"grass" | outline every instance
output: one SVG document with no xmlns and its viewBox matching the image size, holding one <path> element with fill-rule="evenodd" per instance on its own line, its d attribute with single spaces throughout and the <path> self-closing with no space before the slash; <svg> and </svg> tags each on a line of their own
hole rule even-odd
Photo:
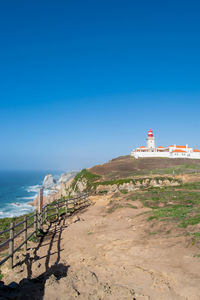
<svg viewBox="0 0 200 300">
<path fill-rule="evenodd" d="M 102 177 L 99 175 L 97 175 L 90 172 L 86 169 L 84 169 L 76 175 L 72 183 L 71 187 L 73 188 L 76 192 L 78 188 L 77 185 L 78 182 L 81 181 L 85 180 L 86 184 L 86 192 L 89 188 L 90 189 L 91 184 L 96 181 L 100 179 Z"/>
<path fill-rule="evenodd" d="M 122 189 L 119 191 L 123 194 L 127 194 L 128 192 L 128 190 Z"/>
<path fill-rule="evenodd" d="M 112 213 L 116 210 L 124 207 L 124 206 L 119 204 L 115 204 L 111 206 L 107 211 L 107 213 Z"/>
<path fill-rule="evenodd" d="M 182 185 L 180 190 L 176 187 L 152 188 L 145 192 L 129 197 L 129 200 L 139 200 L 147 207 L 152 208 L 148 221 L 154 220 L 159 221 L 172 222 L 176 223 L 178 227 L 182 228 L 186 228 L 190 225 L 193 226 L 200 223 L 200 192 L 198 189 L 199 183 L 193 183 L 191 184 Z M 198 233 L 194 235 L 195 237 L 200 236 Z M 187 187 L 184 189 L 182 188 Z"/>
<path fill-rule="evenodd" d="M 25 216 L 29 217 L 29 216 L 34 213 L 30 213 L 22 216 L 10 218 L 4 218 L 0 219 L 0 231 L 3 231 L 9 228 L 12 222 L 16 224 L 21 222 L 23 221 Z M 1 234 L 0 238 L 0 242 L 2 242 L 7 239 L 9 238 L 9 232 L 8 232 Z M 24 225 L 22 224 L 15 228 L 15 234 L 22 230 Z M 30 218 L 27 223 L 28 225 L 32 223 L 33 222 L 33 218 Z"/>
<path fill-rule="evenodd" d="M 200 171 L 200 164 L 191 165 L 189 164 L 182 164 L 184 165 L 179 165 L 172 167 L 160 169 L 154 169 L 149 172 L 151 174 L 168 174 L 175 175 L 193 173 L 199 173 Z"/>
<path fill-rule="evenodd" d="M 145 190 L 137 192 L 132 193 L 132 195 L 128 194 L 122 197 L 118 195 L 118 201 L 116 197 L 110 201 L 109 206 L 108 213 L 112 213 L 117 209 L 125 207 L 136 208 L 134 205 L 134 201 L 138 200 L 142 202 L 144 206 L 153 209 L 149 212 L 146 212 L 148 222 L 155 222 L 151 225 L 155 225 L 156 223 L 163 222 L 166 224 L 166 234 L 170 234 L 172 230 L 168 225 L 178 228 L 185 229 L 187 228 L 187 233 L 185 230 L 180 232 L 192 236 L 191 244 L 194 245 L 200 242 L 200 232 L 193 232 L 196 228 L 195 225 L 200 224 L 200 190 L 198 190 L 198 183 L 190 183 L 192 184 L 182 185 L 181 189 L 178 187 L 151 187 Z M 156 231 L 151 231 L 150 235 L 156 234 Z M 182 188 L 186 185 L 186 189 Z"/>
<path fill-rule="evenodd" d="M 196 254 L 192 257 L 195 257 L 200 258 L 200 254 Z"/>
<path fill-rule="evenodd" d="M 194 182 L 192 183 L 187 183 L 183 184 L 176 188 L 182 189 L 191 190 L 200 190 L 200 182 Z"/>
<path fill-rule="evenodd" d="M 3 231 L 9 228 L 12 221 L 15 224 L 19 223 L 23 221 L 25 217 L 28 217 L 34 213 L 30 213 L 18 217 L 8 218 L 4 218 L 0 219 L 0 231 Z M 47 212 L 48 221 L 49 220 L 56 219 L 56 216 L 53 214 L 56 214 L 56 208 L 55 208 L 50 211 Z M 0 239 L 0 243 L 1 243 L 6 240 L 9 239 L 9 232 L 5 232 L 7 233 L 1 234 Z M 14 229 L 14 234 L 16 234 L 24 228 L 24 224 L 21 224 Z M 66 211 L 65 207 L 61 207 L 63 208 L 59 208 L 58 213 L 59 211 L 59 216 L 65 213 Z M 32 223 L 33 223 L 33 218 L 32 218 L 27 221 L 27 223 L 28 225 Z M 72 212 L 74 211 L 73 207 L 72 209 L 68 208 L 67 211 L 68 212 Z M 57 201 L 53 201 L 56 203 Z M 53 207 L 52 205 L 52 207 L 50 206 L 52 209 Z M 63 200 L 64 199 L 59 199 L 61 200 Z M 55 216 L 50 216 L 53 215 Z M 33 236 L 32 238 L 34 239 Z M 59 200 L 58 201 L 59 202 Z"/>
<path fill-rule="evenodd" d="M 143 193 L 138 193 L 135 195 L 129 198 L 129 199 L 133 201 L 136 200 L 140 200 L 144 205 L 144 206 L 152 208 L 158 208 L 161 206 L 163 207 L 172 205 L 172 206 L 177 204 L 186 205 L 198 205 L 200 202 L 200 192 L 196 191 L 185 191 L 175 190 L 178 188 L 172 187 L 163 187 L 161 188 L 151 188 L 147 191 Z"/>
</svg>

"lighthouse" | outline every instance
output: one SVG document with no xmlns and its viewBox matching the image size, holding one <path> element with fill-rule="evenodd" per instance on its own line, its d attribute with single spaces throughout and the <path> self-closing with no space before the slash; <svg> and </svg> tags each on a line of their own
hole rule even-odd
<svg viewBox="0 0 200 300">
<path fill-rule="evenodd" d="M 148 149 L 152 149 L 155 148 L 155 137 L 153 135 L 153 131 L 150 129 L 148 132 L 147 143 L 147 147 Z"/>
</svg>

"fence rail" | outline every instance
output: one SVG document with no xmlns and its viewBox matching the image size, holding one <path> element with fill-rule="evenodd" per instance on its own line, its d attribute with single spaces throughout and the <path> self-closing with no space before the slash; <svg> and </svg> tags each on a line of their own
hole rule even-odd
<svg viewBox="0 0 200 300">
<path fill-rule="evenodd" d="M 9 238 L 0 244 L 0 252 L 3 247 L 9 243 L 9 254 L 4 258 L 0 261 L 0 265 L 4 264 L 9 258 L 10 262 L 10 267 L 13 268 L 14 253 L 16 252 L 25 245 L 24 250 L 27 251 L 29 239 L 34 235 L 36 237 L 38 233 L 42 228 L 43 224 L 52 219 L 52 217 L 56 217 L 58 219 L 60 215 L 64 214 L 69 215 L 76 211 L 77 211 L 89 205 L 88 194 L 82 194 L 75 198 L 71 198 L 63 200 L 58 200 L 44 206 L 42 206 L 40 202 L 38 208 L 32 215 L 24 217 L 24 220 L 16 224 L 10 222 L 10 228 L 4 230 L 0 232 L 0 235 L 4 234 L 8 232 L 10 233 Z M 24 233 L 24 238 L 21 244 L 15 248 L 14 242 L 16 238 Z M 23 224 L 23 229 L 15 233 L 15 229 Z M 33 228 L 33 232 L 28 235 L 28 229 Z M 33 217 L 33 221 L 29 225 L 28 223 Z"/>
</svg>

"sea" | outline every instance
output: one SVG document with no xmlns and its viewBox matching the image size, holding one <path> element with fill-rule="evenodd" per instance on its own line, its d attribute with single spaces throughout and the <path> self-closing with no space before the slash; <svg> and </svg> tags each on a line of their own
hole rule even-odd
<svg viewBox="0 0 200 300">
<path fill-rule="evenodd" d="M 62 172 L 54 171 L 0 171 L 0 218 L 19 216 L 33 211 L 34 207 L 29 204 L 29 202 L 33 201 L 37 194 L 41 186 L 44 179 L 45 175 L 50 174 L 49 173 L 58 178 Z"/>
</svg>

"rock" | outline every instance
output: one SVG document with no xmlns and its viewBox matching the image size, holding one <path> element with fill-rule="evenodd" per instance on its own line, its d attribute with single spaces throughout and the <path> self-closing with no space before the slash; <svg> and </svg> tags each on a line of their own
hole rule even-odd
<svg viewBox="0 0 200 300">
<path fill-rule="evenodd" d="M 19 266 L 18 268 L 17 266 L 16 273 L 22 273 L 24 270 L 24 266 Z"/>
<path fill-rule="evenodd" d="M 54 180 L 53 175 L 49 174 L 45 176 L 43 183 L 43 187 L 47 189 L 50 188 L 55 187 L 55 185 L 56 181 Z"/>
<path fill-rule="evenodd" d="M 76 188 L 77 188 L 79 192 L 83 192 L 87 187 L 87 180 L 85 179 L 80 180 L 82 181 L 77 181 Z"/>
<path fill-rule="evenodd" d="M 93 283 L 98 283 L 98 279 L 97 275 L 93 272 L 91 272 L 92 276 L 92 279 Z"/>
<path fill-rule="evenodd" d="M 76 216 L 75 215 L 72 219 L 72 223 L 76 223 L 76 222 L 80 221 L 80 217 Z"/>
</svg>

